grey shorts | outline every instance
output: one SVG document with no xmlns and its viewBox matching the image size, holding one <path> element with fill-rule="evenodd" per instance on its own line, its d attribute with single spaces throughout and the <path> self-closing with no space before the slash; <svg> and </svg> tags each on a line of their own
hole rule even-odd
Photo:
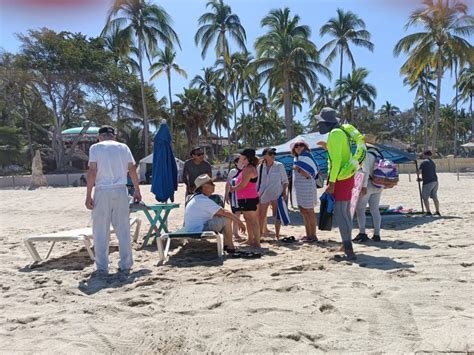
<svg viewBox="0 0 474 355">
<path fill-rule="evenodd" d="M 217 233 L 223 233 L 225 228 L 225 217 L 219 216 L 214 216 L 213 218 L 205 223 L 203 231 L 213 231 Z"/>
<path fill-rule="evenodd" d="M 438 186 L 438 182 L 436 181 L 430 183 L 422 185 L 422 198 L 425 200 L 429 198 L 436 199 L 437 197 Z"/>
</svg>

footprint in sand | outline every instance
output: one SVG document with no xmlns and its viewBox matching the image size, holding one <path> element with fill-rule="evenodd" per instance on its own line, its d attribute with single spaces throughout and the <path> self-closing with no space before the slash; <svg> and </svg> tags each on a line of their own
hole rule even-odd
<svg viewBox="0 0 474 355">
<path fill-rule="evenodd" d="M 154 302 L 150 301 L 141 299 L 132 299 L 126 303 L 127 306 L 132 307 L 137 307 L 146 306 L 151 304 Z"/>
<path fill-rule="evenodd" d="M 329 304 L 323 304 L 319 307 L 319 311 L 322 313 L 329 313 L 335 310 L 335 307 L 333 305 Z"/>
<path fill-rule="evenodd" d="M 28 324 L 33 322 L 39 319 L 41 317 L 37 316 L 25 316 L 27 317 L 17 318 L 16 318 L 8 320 L 9 322 L 23 324 Z"/>
<path fill-rule="evenodd" d="M 389 275 L 392 277 L 398 277 L 402 278 L 416 275 L 418 273 L 414 271 L 409 269 L 400 269 L 395 271 L 389 272 Z"/>
</svg>

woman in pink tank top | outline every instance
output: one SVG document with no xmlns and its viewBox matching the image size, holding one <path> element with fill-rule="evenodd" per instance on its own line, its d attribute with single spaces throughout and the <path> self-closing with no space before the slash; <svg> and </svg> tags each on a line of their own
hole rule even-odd
<svg viewBox="0 0 474 355">
<path fill-rule="evenodd" d="M 260 247 L 260 229 L 258 219 L 258 214 L 257 210 L 259 202 L 259 198 L 257 190 L 257 184 L 258 174 L 256 168 L 258 163 L 258 159 L 255 154 L 255 150 L 251 149 L 244 149 L 241 153 L 239 161 L 243 167 L 241 174 L 237 177 L 236 184 L 237 185 L 229 187 L 231 192 L 236 192 L 238 203 L 238 209 L 243 212 L 244 218 L 246 222 L 248 234 L 248 239 L 246 243 L 255 247 Z"/>
</svg>

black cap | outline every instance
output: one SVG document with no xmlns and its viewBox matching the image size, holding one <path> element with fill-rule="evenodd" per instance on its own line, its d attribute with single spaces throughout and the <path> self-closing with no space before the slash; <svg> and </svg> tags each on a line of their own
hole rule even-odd
<svg viewBox="0 0 474 355">
<path fill-rule="evenodd" d="M 272 148 L 268 147 L 269 148 L 265 148 L 262 153 L 262 156 L 264 156 L 268 154 L 269 153 L 275 154 L 276 152 L 276 148 Z"/>
<path fill-rule="evenodd" d="M 425 150 L 423 153 L 423 155 L 428 156 L 432 156 L 432 154 L 431 150 Z"/>
<path fill-rule="evenodd" d="M 239 154 L 246 157 L 246 158 L 250 160 L 251 159 L 255 158 L 256 154 L 255 150 L 250 148 L 247 148 L 240 151 Z"/>
<path fill-rule="evenodd" d="M 196 151 L 197 151 L 201 150 L 202 152 L 202 148 L 200 146 L 196 146 L 194 147 L 193 147 L 190 153 L 190 155 L 194 155 Z"/>
<path fill-rule="evenodd" d="M 113 127 L 109 126 L 103 126 L 98 130 L 99 135 L 102 134 L 106 134 L 115 135 L 115 129 Z"/>
</svg>

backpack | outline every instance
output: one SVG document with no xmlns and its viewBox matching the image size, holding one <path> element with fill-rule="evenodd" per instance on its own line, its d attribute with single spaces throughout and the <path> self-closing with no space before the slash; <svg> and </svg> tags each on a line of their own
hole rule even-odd
<svg viewBox="0 0 474 355">
<path fill-rule="evenodd" d="M 374 186 L 387 189 L 392 188 L 398 184 L 399 178 L 398 169 L 396 164 L 391 161 L 384 158 L 382 153 L 377 149 L 375 147 L 371 147 L 367 152 L 375 157 L 375 161 L 373 169 L 373 173 L 370 178 Z"/>
</svg>

